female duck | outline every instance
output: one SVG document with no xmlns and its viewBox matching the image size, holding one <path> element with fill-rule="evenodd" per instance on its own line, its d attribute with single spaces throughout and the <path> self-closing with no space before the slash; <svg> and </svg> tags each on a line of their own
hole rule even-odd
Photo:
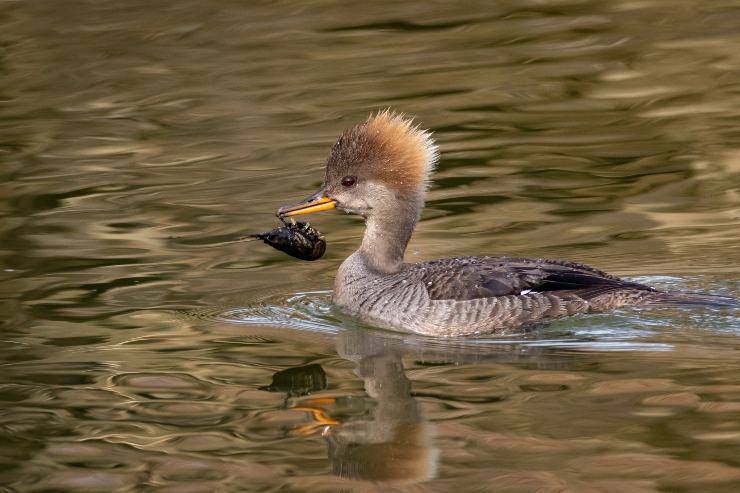
<svg viewBox="0 0 740 493">
<path fill-rule="evenodd" d="M 418 263 L 404 263 L 404 252 L 423 208 L 430 175 L 438 158 L 438 152 L 430 134 L 420 129 L 401 116 L 385 111 L 344 132 L 332 148 L 327 162 L 324 183 L 314 195 L 302 203 L 279 209 L 278 216 L 287 217 L 337 208 L 365 217 L 366 227 L 361 246 L 340 265 L 335 281 L 332 300 L 344 311 L 376 326 L 436 336 L 456 336 L 509 331 L 524 324 L 540 322 L 562 316 L 623 306 L 669 301 L 675 297 L 638 283 L 626 281 L 585 265 L 559 260 L 532 259 L 501 257 L 457 257 Z"/>
</svg>

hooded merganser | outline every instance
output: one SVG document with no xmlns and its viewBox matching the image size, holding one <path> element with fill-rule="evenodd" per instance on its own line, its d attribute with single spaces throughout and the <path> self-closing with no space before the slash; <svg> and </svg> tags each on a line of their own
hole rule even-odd
<svg viewBox="0 0 740 493">
<path fill-rule="evenodd" d="M 334 284 L 333 301 L 345 312 L 377 326 L 435 336 L 453 336 L 509 332 L 522 326 L 578 313 L 599 311 L 622 306 L 693 300 L 691 296 L 662 292 L 648 286 L 616 277 L 589 266 L 568 261 L 485 256 L 448 258 L 416 263 L 404 263 L 404 252 L 422 211 L 431 173 L 438 159 L 439 153 L 430 133 L 413 124 L 412 120 L 387 110 L 371 116 L 363 123 L 346 130 L 332 147 L 327 163 L 323 185 L 313 196 L 299 204 L 281 208 L 277 214 L 282 218 L 337 208 L 364 217 L 366 226 L 361 246 L 340 265 Z"/>
</svg>

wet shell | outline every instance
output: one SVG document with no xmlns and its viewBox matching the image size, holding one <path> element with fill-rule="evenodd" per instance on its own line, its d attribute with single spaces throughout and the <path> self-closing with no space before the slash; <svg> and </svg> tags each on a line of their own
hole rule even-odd
<svg viewBox="0 0 740 493">
<path fill-rule="evenodd" d="M 312 261 L 316 260 L 322 257 L 326 249 L 326 243 L 320 232 L 307 223 L 301 222 L 294 223 L 286 223 L 281 227 L 266 232 L 251 235 L 252 237 L 257 238 L 276 249 L 301 260 Z"/>
</svg>

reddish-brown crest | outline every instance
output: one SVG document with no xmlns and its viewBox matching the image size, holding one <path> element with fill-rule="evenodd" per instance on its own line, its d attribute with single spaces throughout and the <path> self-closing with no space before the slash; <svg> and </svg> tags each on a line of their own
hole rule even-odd
<svg viewBox="0 0 740 493">
<path fill-rule="evenodd" d="M 364 174 L 404 193 L 411 193 L 425 190 L 428 184 L 429 176 L 438 159 L 438 151 L 430 133 L 419 128 L 410 118 L 385 110 L 369 117 L 367 121 L 346 131 L 335 145 L 329 158 L 327 169 L 327 179 L 333 175 L 335 179 L 344 173 L 351 173 L 356 166 L 359 174 Z"/>
</svg>

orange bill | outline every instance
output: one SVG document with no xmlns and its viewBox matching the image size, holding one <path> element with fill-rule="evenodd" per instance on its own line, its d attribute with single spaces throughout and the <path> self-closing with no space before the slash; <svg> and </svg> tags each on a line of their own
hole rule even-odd
<svg viewBox="0 0 740 493">
<path fill-rule="evenodd" d="M 279 217 L 287 217 L 323 211 L 333 209 L 336 205 L 335 201 L 322 195 L 315 195 L 303 202 L 292 206 L 281 207 L 277 213 Z"/>
</svg>

